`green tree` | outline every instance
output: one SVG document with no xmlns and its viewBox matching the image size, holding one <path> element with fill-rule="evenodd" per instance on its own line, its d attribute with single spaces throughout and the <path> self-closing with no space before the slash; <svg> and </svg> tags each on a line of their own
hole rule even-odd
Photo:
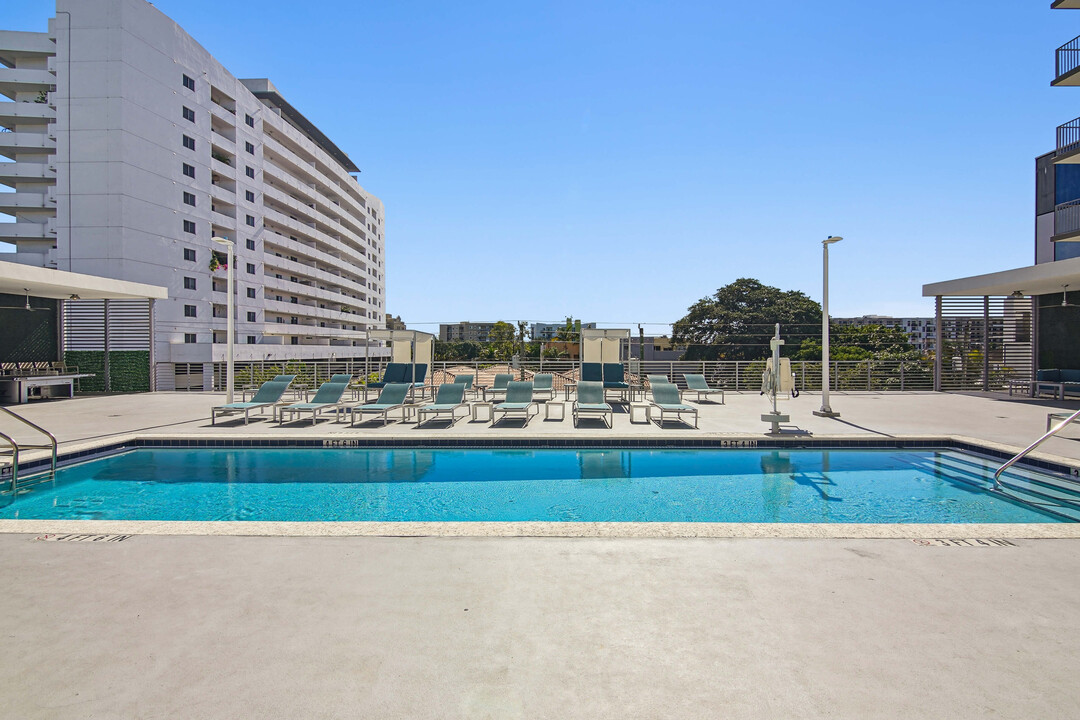
<svg viewBox="0 0 1080 720">
<path fill-rule="evenodd" d="M 910 343 L 909 336 L 900 328 L 890 328 L 879 325 L 853 326 L 840 326 L 830 325 L 830 359 L 837 361 L 863 360 L 867 359 L 884 360 L 892 359 L 903 360 L 921 358 L 920 352 Z M 793 358 L 800 360 L 821 360 L 821 338 L 817 337 L 804 339 Z"/>
<path fill-rule="evenodd" d="M 565 325 L 556 332 L 554 340 L 568 342 L 575 342 L 580 341 L 581 324 L 581 320 L 575 320 L 572 316 L 566 318 Z"/>
<path fill-rule="evenodd" d="M 494 325 L 488 336 L 489 342 L 489 348 L 492 359 L 501 360 L 510 360 L 515 352 L 516 340 L 516 334 L 515 327 L 509 323 L 502 321 L 498 321 Z"/>
<path fill-rule="evenodd" d="M 469 341 L 451 342 L 435 341 L 434 346 L 434 360 L 441 361 L 472 360 L 481 357 L 484 348 L 478 343 Z"/>
<path fill-rule="evenodd" d="M 674 324 L 672 342 L 677 345 L 687 345 L 684 360 L 757 360 L 770 356 L 769 339 L 773 336 L 775 323 L 780 323 L 782 336 L 786 343 L 781 350 L 788 356 L 808 337 L 820 334 L 821 306 L 800 291 L 783 291 L 749 278 L 741 278 L 717 290 L 715 294 L 701 299 L 689 308 L 687 315 Z"/>
</svg>

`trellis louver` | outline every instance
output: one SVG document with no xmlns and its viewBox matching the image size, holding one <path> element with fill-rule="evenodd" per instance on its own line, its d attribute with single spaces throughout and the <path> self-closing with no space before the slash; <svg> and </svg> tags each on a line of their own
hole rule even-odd
<svg viewBox="0 0 1080 720">
<path fill-rule="evenodd" d="M 103 351 L 106 347 L 104 328 L 108 327 L 108 347 L 109 351 L 150 350 L 150 321 L 148 300 L 88 300 L 72 301 L 64 302 L 64 350 L 69 351 L 90 350 Z M 106 303 L 108 308 L 108 323 L 104 322 Z"/>
<path fill-rule="evenodd" d="M 1009 380 L 1032 380 L 1034 372 L 1033 300 L 1027 297 L 989 296 L 970 297 L 944 296 L 938 298 L 936 332 L 933 345 L 935 355 L 938 390 L 998 390 L 1007 388 Z"/>
</svg>

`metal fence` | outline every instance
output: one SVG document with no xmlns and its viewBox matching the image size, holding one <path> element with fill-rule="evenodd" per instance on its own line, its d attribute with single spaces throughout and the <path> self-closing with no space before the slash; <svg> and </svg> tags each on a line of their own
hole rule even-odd
<svg viewBox="0 0 1080 720">
<path fill-rule="evenodd" d="M 1080 36 L 1071 40 L 1057 49 L 1055 55 L 1055 77 L 1060 78 L 1080 66 Z"/>
<path fill-rule="evenodd" d="M 1080 148 L 1080 117 L 1070 121 L 1057 127 L 1056 134 L 1056 155 L 1060 156 L 1071 153 Z"/>
<path fill-rule="evenodd" d="M 927 391 L 934 389 L 933 359 L 927 358 L 918 360 L 890 360 L 834 361 L 830 363 L 831 389 L 841 391 Z M 711 385 L 732 391 L 759 391 L 766 361 L 645 361 L 631 360 L 623 363 L 628 383 L 643 383 L 648 374 L 663 375 L 681 387 L 685 387 L 684 375 L 688 373 L 703 374 Z M 529 379 L 538 372 L 552 373 L 555 390 L 562 391 L 567 383 L 576 383 L 580 376 L 580 362 L 567 360 L 528 360 L 517 363 L 486 361 L 456 361 L 436 362 L 428 369 L 427 382 L 434 384 L 453 381 L 459 374 L 473 374 L 475 384 L 490 385 L 496 373 L 510 373 L 521 379 Z M 287 363 L 237 363 L 235 367 L 236 389 L 254 387 L 278 374 L 295 374 L 297 383 L 314 388 L 334 374 L 349 373 L 362 380 L 366 366 L 361 362 L 313 360 Z M 818 361 L 792 361 L 792 369 L 798 390 L 821 390 L 822 363 Z M 223 391 L 225 382 L 225 363 L 215 363 L 213 371 L 214 390 Z M 373 380 L 382 374 L 385 363 L 373 361 L 368 367 Z M 949 383 L 951 389 L 981 389 L 981 376 L 973 379 L 969 388 L 960 387 L 954 382 Z"/>
</svg>

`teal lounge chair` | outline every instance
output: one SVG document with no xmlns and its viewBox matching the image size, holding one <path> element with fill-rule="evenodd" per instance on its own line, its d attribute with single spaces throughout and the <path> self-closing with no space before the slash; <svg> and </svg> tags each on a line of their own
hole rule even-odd
<svg viewBox="0 0 1080 720">
<path fill-rule="evenodd" d="M 687 384 L 686 393 L 696 393 L 696 401 L 700 401 L 703 394 L 708 398 L 709 395 L 719 393 L 720 397 L 720 403 L 724 404 L 724 393 L 723 389 L 710 387 L 702 374 L 683 374 Z"/>
<path fill-rule="evenodd" d="M 534 399 L 554 400 L 555 396 L 555 392 L 553 386 L 553 375 L 549 373 L 540 373 L 533 376 L 533 395 Z"/>
<path fill-rule="evenodd" d="M 380 389 L 391 383 L 406 383 L 409 372 L 409 364 L 391 362 L 387 364 L 381 380 L 368 383 L 368 387 Z"/>
<path fill-rule="evenodd" d="M 612 406 L 605 402 L 603 383 L 595 381 L 585 381 L 579 383 L 577 387 L 577 397 L 573 406 L 573 420 L 575 428 L 583 415 L 599 415 L 608 428 L 612 428 L 613 411 Z"/>
<path fill-rule="evenodd" d="M 285 415 L 290 415 L 290 422 L 296 414 L 311 412 L 313 427 L 316 423 L 317 417 L 322 411 L 331 410 L 340 413 L 343 403 L 342 398 L 351 380 L 351 375 L 336 375 L 330 381 L 323 383 L 310 401 L 281 406 L 277 408 L 279 423 L 286 422 Z"/>
<path fill-rule="evenodd" d="M 650 386 L 660 383 L 669 383 L 671 382 L 666 375 L 658 374 L 647 374 L 647 380 Z"/>
<path fill-rule="evenodd" d="M 657 383 L 651 386 L 652 401 L 650 405 L 660 411 L 659 424 L 662 428 L 666 414 L 674 414 L 681 422 L 683 414 L 692 414 L 694 418 L 694 428 L 698 427 L 698 411 L 695 407 L 681 403 L 678 387 L 671 383 Z"/>
<path fill-rule="evenodd" d="M 603 371 L 603 385 L 605 389 L 619 389 L 624 390 L 629 388 L 629 384 L 625 382 L 625 377 L 624 368 L 622 363 L 603 363 L 602 369 Z"/>
<path fill-rule="evenodd" d="M 603 382 L 603 363 L 582 363 L 581 368 L 581 374 L 580 381 L 598 381 Z"/>
<path fill-rule="evenodd" d="M 355 425 L 357 413 L 364 414 L 382 415 L 384 422 L 384 427 L 388 422 L 389 412 L 398 409 L 402 410 L 402 420 L 405 420 L 405 401 L 411 385 L 404 383 L 392 383 L 383 387 L 375 403 L 364 404 L 353 406 L 350 410 L 350 425 Z"/>
<path fill-rule="evenodd" d="M 473 387 L 474 380 L 475 376 L 472 374 L 459 374 L 454 377 L 453 383 L 465 385 L 465 395 L 467 396 L 471 394 L 474 399 L 477 395 L 477 391 Z"/>
<path fill-rule="evenodd" d="M 506 400 L 494 406 L 492 412 L 492 426 L 503 419 L 508 415 L 518 415 L 523 417 L 526 426 L 532 414 L 539 414 L 539 408 L 533 400 L 533 387 L 531 382 L 509 382 L 506 391 Z M 502 418 L 496 419 L 496 413 L 502 413 Z"/>
<path fill-rule="evenodd" d="M 249 423 L 250 410 L 258 409 L 261 414 L 268 407 L 272 408 L 282 403 L 281 399 L 295 377 L 294 375 L 277 376 L 284 379 L 277 379 L 266 382 L 258 390 L 250 401 L 242 402 L 236 402 L 220 406 L 212 407 L 212 425 L 216 424 L 216 417 L 243 412 L 245 425 Z"/>
<path fill-rule="evenodd" d="M 499 373 L 495 375 L 493 385 L 484 390 L 484 399 L 487 400 L 489 393 L 493 396 L 500 395 L 506 395 L 508 383 L 513 380 L 514 375 L 507 373 Z"/>
<path fill-rule="evenodd" d="M 468 415 L 468 406 L 464 399 L 466 384 L 457 382 L 443 384 L 439 386 L 434 403 L 418 408 L 418 427 L 426 421 L 424 416 L 449 414 L 450 424 L 453 425 L 457 418 L 455 414 L 458 408 L 464 408 Z"/>
</svg>

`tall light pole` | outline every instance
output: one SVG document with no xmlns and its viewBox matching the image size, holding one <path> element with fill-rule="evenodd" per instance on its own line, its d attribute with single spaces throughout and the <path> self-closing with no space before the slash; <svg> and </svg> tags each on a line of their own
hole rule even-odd
<svg viewBox="0 0 1080 720">
<path fill-rule="evenodd" d="M 230 239 L 215 236 L 211 240 L 217 244 L 226 246 L 227 250 L 227 346 L 226 403 L 232 403 L 234 396 L 234 318 L 235 314 L 234 301 L 234 242 Z"/>
<path fill-rule="evenodd" d="M 822 241 L 823 249 L 823 290 L 822 313 L 822 403 L 820 411 L 814 411 L 814 416 L 827 417 L 839 417 L 839 413 L 833 411 L 830 405 L 829 396 L 830 383 L 829 334 L 829 314 L 828 297 L 829 293 L 828 256 L 829 245 L 840 241 L 844 238 L 838 236 L 830 236 Z"/>
</svg>

